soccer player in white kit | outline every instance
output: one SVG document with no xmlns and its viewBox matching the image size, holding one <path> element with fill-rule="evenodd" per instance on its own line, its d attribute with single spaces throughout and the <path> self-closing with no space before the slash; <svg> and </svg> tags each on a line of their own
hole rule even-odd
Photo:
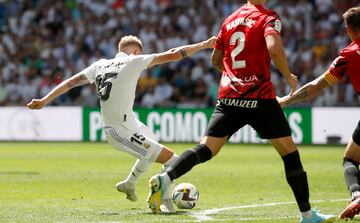
<svg viewBox="0 0 360 223">
<path fill-rule="evenodd" d="M 163 168 L 165 168 L 175 161 L 177 157 L 173 151 L 158 142 L 155 136 L 147 126 L 137 120 L 133 112 L 133 107 L 137 82 L 142 71 L 155 65 L 179 60 L 183 58 L 191 55 L 201 50 L 213 47 L 216 38 L 212 37 L 205 41 L 190 45 L 181 46 L 161 53 L 142 55 L 142 41 L 133 35 L 122 37 L 118 45 L 118 54 L 113 59 L 101 59 L 95 62 L 82 71 L 59 84 L 54 89 L 41 99 L 34 99 L 26 105 L 31 109 L 40 109 L 64 93 L 75 87 L 90 83 L 95 84 L 100 101 L 101 111 L 104 127 L 103 127 L 108 143 L 120 150 L 128 153 L 136 157 L 137 159 L 127 179 L 116 184 L 117 190 L 126 194 L 128 199 L 132 201 L 136 201 L 135 184 L 138 177 L 148 169 L 150 164 L 156 162 L 163 164 Z M 161 200 L 161 211 L 167 213 L 175 212 L 171 200 Z"/>
</svg>

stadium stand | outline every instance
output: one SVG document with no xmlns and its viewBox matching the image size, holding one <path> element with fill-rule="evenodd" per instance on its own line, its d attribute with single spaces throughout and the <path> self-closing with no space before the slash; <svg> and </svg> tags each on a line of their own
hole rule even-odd
<svg viewBox="0 0 360 223">
<path fill-rule="evenodd" d="M 62 1 L 48 0 L 0 1 L 0 106 L 22 106 L 32 98 L 43 96 L 63 79 L 78 72 L 99 58 L 111 58 L 117 53 L 117 41 L 124 35 L 130 34 L 137 35 L 142 39 L 145 53 L 160 52 L 173 47 L 207 39 L 210 35 L 217 35 L 222 19 L 247 1 L 229 0 L 67 0 Z M 298 75 L 301 84 L 310 81 L 325 71 L 340 49 L 344 48 L 349 42 L 341 16 L 346 9 L 357 4 L 358 0 L 268 0 L 267 6 L 277 11 L 281 15 L 283 28 L 282 34 L 291 70 Z M 211 67 L 209 60 L 211 52 L 205 51 L 179 62 L 155 67 L 144 72 L 140 78 L 136 99 L 136 106 L 151 107 L 205 107 L 213 105 L 216 101 L 218 84 L 220 75 Z M 300 104 L 300 106 L 359 106 L 360 100 L 347 79 L 342 81 L 345 83 L 324 91 L 323 95 L 309 102 Z M 52 105 L 60 105 L 99 106 L 94 86 L 85 86 L 74 90 L 55 101 Z M 272 68 L 272 77 L 278 95 L 286 95 L 289 90 L 278 72 Z"/>
</svg>

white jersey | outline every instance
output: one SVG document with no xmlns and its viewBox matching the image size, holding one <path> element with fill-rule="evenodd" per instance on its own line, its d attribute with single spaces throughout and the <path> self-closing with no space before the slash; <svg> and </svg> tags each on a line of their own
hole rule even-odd
<svg viewBox="0 0 360 223">
<path fill-rule="evenodd" d="M 119 52 L 114 59 L 101 59 L 95 62 L 81 72 L 86 76 L 90 83 L 95 83 L 97 91 L 100 101 L 101 111 L 103 118 L 104 125 L 108 125 L 112 126 L 126 121 L 127 118 L 131 118 L 133 115 L 133 107 L 138 79 L 142 71 L 146 69 L 153 59 L 155 55 L 128 55 L 122 52 Z"/>
</svg>

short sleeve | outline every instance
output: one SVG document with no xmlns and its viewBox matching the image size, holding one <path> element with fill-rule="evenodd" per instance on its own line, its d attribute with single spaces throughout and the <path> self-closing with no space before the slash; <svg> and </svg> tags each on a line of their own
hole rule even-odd
<svg viewBox="0 0 360 223">
<path fill-rule="evenodd" d="M 153 60 L 155 56 L 154 54 L 148 54 L 146 55 L 140 55 L 132 56 L 130 59 L 130 61 L 134 69 L 145 70 L 148 66 Z"/>
<path fill-rule="evenodd" d="M 216 42 L 215 43 L 214 48 L 221 51 L 224 51 L 224 45 L 225 47 L 224 40 L 223 28 L 221 28 L 217 36 Z"/>
<path fill-rule="evenodd" d="M 348 63 L 347 62 L 347 58 L 341 55 L 340 55 L 333 61 L 329 68 L 329 72 L 333 75 L 337 77 L 340 81 L 345 74 L 347 70 Z"/>
<path fill-rule="evenodd" d="M 265 24 L 264 31 L 264 35 L 265 37 L 270 34 L 281 34 L 282 24 L 280 18 L 276 16 L 269 16 L 268 19 Z"/>
<path fill-rule="evenodd" d="M 82 71 L 80 73 L 84 74 L 90 83 L 94 83 L 96 74 L 96 63 L 91 64 L 89 67 L 86 68 Z"/>
</svg>

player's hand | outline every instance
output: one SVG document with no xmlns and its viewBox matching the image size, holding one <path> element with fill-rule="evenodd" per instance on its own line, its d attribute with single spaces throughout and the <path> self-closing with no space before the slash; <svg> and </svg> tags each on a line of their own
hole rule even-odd
<svg viewBox="0 0 360 223">
<path fill-rule="evenodd" d="M 217 39 L 215 36 L 212 36 L 212 37 L 207 40 L 206 39 L 205 45 L 206 43 L 207 48 L 214 48 L 215 43 Z"/>
<path fill-rule="evenodd" d="M 31 102 L 28 103 L 27 106 L 29 109 L 39 109 L 43 108 L 45 104 L 43 100 L 41 99 L 32 99 Z"/>
<path fill-rule="evenodd" d="M 287 81 L 291 88 L 291 90 L 289 94 L 290 97 L 294 92 L 295 92 L 297 88 L 298 82 L 297 76 L 293 74 L 290 74 L 289 79 L 288 77 Z"/>
<path fill-rule="evenodd" d="M 287 96 L 281 97 L 276 96 L 276 98 L 281 107 L 285 107 L 286 105 L 286 101 L 289 97 L 288 94 Z"/>
</svg>

